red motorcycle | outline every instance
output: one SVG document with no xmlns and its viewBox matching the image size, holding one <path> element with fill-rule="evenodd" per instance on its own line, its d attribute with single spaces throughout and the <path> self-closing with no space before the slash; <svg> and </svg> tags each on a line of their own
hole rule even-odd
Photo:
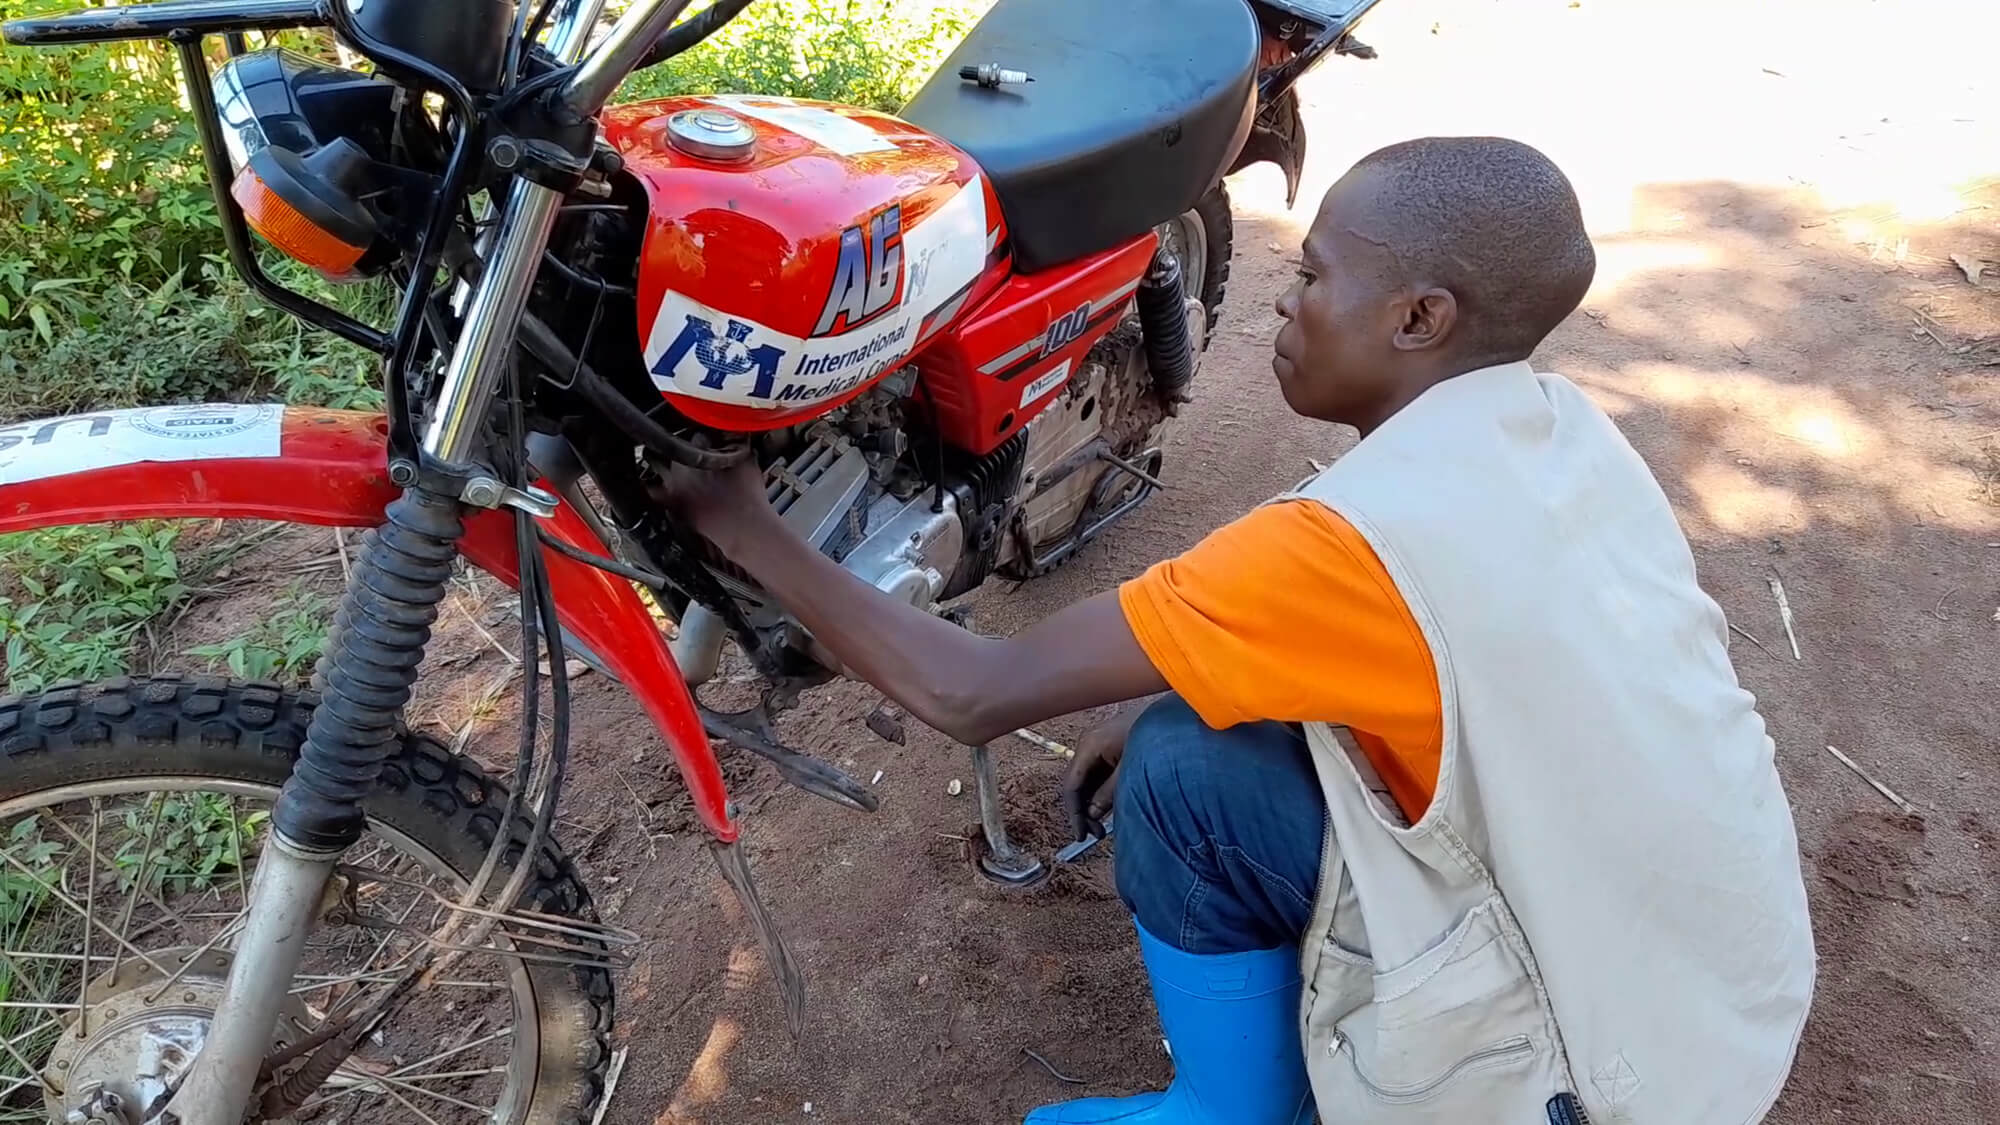
<svg viewBox="0 0 2000 1125">
<path fill-rule="evenodd" d="M 104 412 L 0 427 L 0 531 L 135 518 L 250 518 L 368 529 L 309 692 L 199 678 L 126 679 L 1 700 L 0 855 L 0 1117 L 119 1123 L 312 1119 L 574 1123 L 592 1118 L 610 1056 L 611 968 L 632 935 L 602 924 L 550 830 L 566 767 L 570 652 L 630 687 L 671 748 L 723 874 L 744 902 L 796 1021 L 801 982 L 753 885 L 710 738 L 765 756 L 790 782 L 847 806 L 873 810 L 869 787 L 772 737 L 772 715 L 841 669 L 807 631 L 674 518 L 660 496 L 669 469 L 763 465 L 772 502 L 815 546 L 876 587 L 934 611 L 995 574 L 1024 580 L 1055 568 L 1159 488 L 1158 430 L 1187 398 L 1230 271 L 1231 219 L 1222 176 L 1257 159 L 1277 162 L 1295 193 L 1304 145 L 1293 81 L 1328 53 L 1368 53 L 1349 33 L 1374 0 L 1000 0 L 901 115 L 754 94 L 677 98 L 604 108 L 625 76 L 684 51 L 748 6 L 723 0 L 676 24 L 688 0 L 637 0 L 599 36 L 601 0 L 181 0 L 10 22 L 4 38 L 28 46 L 161 38 L 179 54 L 233 266 L 278 307 L 382 356 L 387 407 L 381 416 L 231 403 Z M 454 562 L 462 556 L 521 590 L 524 665 L 522 750 L 510 787 L 400 720 Z M 388 277 L 402 292 L 394 323 L 377 329 L 276 282 L 257 265 L 251 234 L 332 277 Z M 1007 841 L 987 754 L 975 747 L 988 874 L 1030 881 L 1040 863 Z M 723 714 L 695 700 L 731 639 L 763 678 L 761 705 Z M 366 73 L 248 42 L 250 34 L 323 26 L 372 65 Z M 211 74 L 208 36 L 225 36 L 229 58 Z"/>
</svg>

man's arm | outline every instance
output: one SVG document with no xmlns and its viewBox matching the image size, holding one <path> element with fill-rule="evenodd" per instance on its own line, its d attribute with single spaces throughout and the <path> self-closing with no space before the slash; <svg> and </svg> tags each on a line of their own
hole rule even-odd
<svg viewBox="0 0 2000 1125">
<path fill-rule="evenodd" d="M 1162 692 L 1169 687 L 1134 638 L 1114 590 L 1071 605 L 1015 636 L 1003 639 L 980 637 L 884 593 L 839 566 L 796 535 L 764 500 L 760 477 L 749 466 L 720 473 L 679 476 L 674 483 L 680 508 L 725 555 L 745 570 L 857 676 L 875 686 L 924 722 L 966 744 L 981 744 L 1017 728 L 1057 715 Z"/>
</svg>

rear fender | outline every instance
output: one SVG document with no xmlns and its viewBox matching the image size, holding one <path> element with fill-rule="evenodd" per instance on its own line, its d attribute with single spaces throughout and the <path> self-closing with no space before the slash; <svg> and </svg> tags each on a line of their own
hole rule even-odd
<svg viewBox="0 0 2000 1125">
<path fill-rule="evenodd" d="M 1288 87 L 1260 106 L 1245 142 L 1229 170 L 1230 174 L 1255 163 L 1268 161 L 1276 165 L 1284 175 L 1287 189 L 1287 208 L 1294 204 L 1299 186 L 1306 149 L 1306 136 L 1295 88 Z"/>
<path fill-rule="evenodd" d="M 241 518 L 335 527 L 374 527 L 399 490 L 386 479 L 386 418 L 376 414 L 268 405 L 210 404 L 109 411 L 0 426 L 0 532 L 147 518 Z M 705 828 L 722 844 L 738 838 L 720 770 L 690 693 L 650 612 L 629 581 L 547 551 L 549 582 L 563 625 L 633 692 L 668 744 Z M 510 585 L 519 584 L 512 512 L 475 509 L 466 518 L 461 550 L 469 561 Z M 540 524 L 552 537 L 595 555 L 610 552 L 575 510 L 566 505 Z"/>
</svg>

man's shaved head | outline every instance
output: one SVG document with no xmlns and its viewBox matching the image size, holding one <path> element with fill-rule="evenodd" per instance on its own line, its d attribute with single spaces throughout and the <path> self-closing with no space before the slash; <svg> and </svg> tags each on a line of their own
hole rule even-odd
<svg viewBox="0 0 2000 1125">
<path fill-rule="evenodd" d="M 1525 359 L 1555 327 L 1581 303 L 1594 275 L 1596 255 L 1583 227 L 1579 202 L 1568 179 L 1543 153 L 1518 141 L 1492 137 L 1443 137 L 1412 140 L 1378 150 L 1358 162 L 1349 175 L 1373 177 L 1376 206 L 1354 234 L 1379 243 L 1398 261 L 1408 284 L 1431 283 L 1451 290 L 1459 300 L 1460 331 L 1469 332 L 1461 346 L 1497 361 Z"/>
<path fill-rule="evenodd" d="M 1566 177 L 1540 151 L 1502 138 L 1424 138 L 1391 146 L 1366 156 L 1330 189 L 1304 242 L 1299 281 L 1280 298 L 1277 311 L 1286 322 L 1277 339 L 1274 366 L 1287 401 L 1302 414 L 1355 425 L 1365 433 L 1439 381 L 1478 368 L 1525 359 L 1581 301 L 1594 275 L 1595 255 L 1582 224 L 1580 205 Z"/>
</svg>

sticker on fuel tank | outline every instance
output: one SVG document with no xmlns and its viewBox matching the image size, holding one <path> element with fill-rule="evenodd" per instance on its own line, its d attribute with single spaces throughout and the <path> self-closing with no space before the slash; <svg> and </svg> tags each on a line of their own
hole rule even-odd
<svg viewBox="0 0 2000 1125">
<path fill-rule="evenodd" d="M 779 99 L 739 95 L 714 95 L 706 99 L 711 103 L 779 127 L 805 138 L 838 155 L 851 156 L 895 150 L 897 146 L 889 139 L 863 123 L 829 108 Z"/>
<path fill-rule="evenodd" d="M 849 331 L 887 312 L 900 303 L 904 280 L 901 205 L 891 205 L 862 223 L 848 228 L 841 235 L 837 271 L 813 335 L 822 336 Z"/>
<path fill-rule="evenodd" d="M 922 318 L 970 284 L 984 266 L 984 195 L 976 177 L 923 221 L 904 229 L 899 205 L 885 208 L 843 233 L 840 262 L 816 326 L 824 333 L 802 338 L 710 306 L 684 293 L 666 292 L 647 338 L 646 360 L 656 386 L 663 392 L 752 407 L 787 408 L 837 397 L 882 375 L 912 350 Z"/>
</svg>

